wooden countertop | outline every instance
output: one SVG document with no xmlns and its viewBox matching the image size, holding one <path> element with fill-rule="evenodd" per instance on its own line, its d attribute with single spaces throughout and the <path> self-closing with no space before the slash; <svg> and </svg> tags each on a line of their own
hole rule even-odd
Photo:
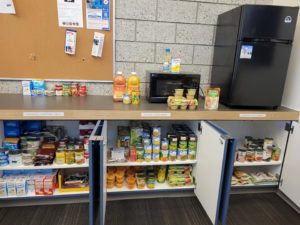
<svg viewBox="0 0 300 225">
<path fill-rule="evenodd" d="M 210 111 L 204 110 L 203 102 L 200 102 L 200 105 L 196 111 L 182 110 L 170 110 L 166 104 L 151 104 L 144 100 L 141 105 L 125 105 L 121 103 L 114 103 L 111 96 L 97 96 L 75 97 L 36 97 L 13 94 L 0 94 L 0 120 L 32 120 L 36 119 L 51 120 L 97 120 L 101 119 L 110 120 L 299 120 L 299 112 L 282 107 L 275 110 L 255 110 L 233 109 L 221 105 L 217 111 Z"/>
</svg>

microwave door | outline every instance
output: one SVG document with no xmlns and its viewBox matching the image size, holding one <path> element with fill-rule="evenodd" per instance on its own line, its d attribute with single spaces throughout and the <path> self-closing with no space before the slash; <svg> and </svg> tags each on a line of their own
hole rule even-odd
<svg viewBox="0 0 300 225">
<path fill-rule="evenodd" d="M 175 80 L 165 79 L 158 79 L 155 81 L 153 97 L 166 97 L 170 96 L 174 94 L 174 89 L 181 88 L 182 88 L 183 83 L 182 82 L 180 79 Z"/>
</svg>

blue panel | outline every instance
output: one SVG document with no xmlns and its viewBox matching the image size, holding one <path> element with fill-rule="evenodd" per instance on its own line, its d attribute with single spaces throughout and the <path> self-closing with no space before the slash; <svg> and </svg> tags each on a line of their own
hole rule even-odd
<svg viewBox="0 0 300 225">
<path fill-rule="evenodd" d="M 100 148 L 99 141 L 90 141 L 89 144 L 89 201 L 89 225 L 94 225 L 98 222 L 96 222 L 99 217 L 100 201 L 100 179 L 99 181 L 100 173 L 99 165 L 100 159 Z"/>
<path fill-rule="evenodd" d="M 106 180 L 104 180 L 104 175 L 106 172 L 105 164 L 104 162 L 105 158 L 104 153 L 105 155 L 104 149 L 103 142 L 102 140 L 99 144 L 100 150 L 99 165 L 100 169 L 99 167 L 100 172 L 99 175 L 100 186 L 98 192 L 99 190 L 100 200 L 100 213 L 99 211 L 100 216 L 99 216 L 100 221 L 100 225 L 104 225 L 105 215 L 105 210 L 104 208 L 106 204 L 105 203 L 106 199 L 105 201 L 104 194 L 105 196 L 104 187 L 104 182 L 106 182 Z"/>
<path fill-rule="evenodd" d="M 207 123 L 222 135 L 226 136 L 227 140 L 224 146 L 224 153 L 223 158 L 222 173 L 220 183 L 219 195 L 218 204 L 217 208 L 215 225 L 220 224 L 225 225 L 227 220 L 227 217 L 229 202 L 231 186 L 231 180 L 234 167 L 234 160 L 236 144 L 236 140 L 231 137 L 230 136 L 228 132 L 215 124 L 211 122 L 207 121 L 206 120 Z"/>
<path fill-rule="evenodd" d="M 223 173 L 224 178 L 223 181 L 222 194 L 220 206 L 220 211 L 219 218 L 220 224 L 225 225 L 226 225 L 229 206 L 230 195 L 231 187 L 231 181 L 234 168 L 234 163 L 236 144 L 236 140 L 232 139 L 228 141 L 228 148 L 226 160 L 226 164 L 224 170 L 224 175 Z"/>
</svg>

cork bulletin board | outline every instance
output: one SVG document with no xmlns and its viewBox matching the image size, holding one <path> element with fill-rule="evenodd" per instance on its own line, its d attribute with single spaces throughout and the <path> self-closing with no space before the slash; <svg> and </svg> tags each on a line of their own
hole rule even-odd
<svg viewBox="0 0 300 225">
<path fill-rule="evenodd" d="M 113 0 L 110 1 L 110 31 L 97 31 L 105 34 L 103 53 L 101 58 L 91 56 L 93 38 L 95 30 L 86 29 L 85 12 L 85 0 L 83 0 L 83 8 L 84 28 L 69 28 L 77 31 L 76 55 L 68 55 L 64 53 L 65 36 L 66 28 L 58 26 L 57 0 L 14 0 L 16 11 L 16 15 L 0 14 L 0 78 L 13 78 L 17 79 L 34 78 L 52 79 L 73 80 L 103 80 L 107 81 L 112 80 L 113 74 L 113 24 L 112 20 L 113 16 Z"/>
</svg>

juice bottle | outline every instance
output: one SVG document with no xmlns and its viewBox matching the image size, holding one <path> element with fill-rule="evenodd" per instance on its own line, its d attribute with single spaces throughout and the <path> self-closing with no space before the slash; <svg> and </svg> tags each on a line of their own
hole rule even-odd
<svg viewBox="0 0 300 225">
<path fill-rule="evenodd" d="M 117 102 L 119 102 L 123 101 L 123 96 L 126 92 L 126 79 L 123 75 L 122 72 L 118 71 L 116 76 L 114 77 L 113 92 L 113 100 Z"/>
<path fill-rule="evenodd" d="M 166 48 L 165 51 L 165 60 L 163 66 L 163 72 L 170 72 L 171 62 L 171 52 L 170 48 Z"/>
<path fill-rule="evenodd" d="M 132 92 L 140 92 L 140 79 L 136 74 L 136 72 L 132 72 L 128 79 L 127 95 L 128 93 L 131 97 Z"/>
</svg>

